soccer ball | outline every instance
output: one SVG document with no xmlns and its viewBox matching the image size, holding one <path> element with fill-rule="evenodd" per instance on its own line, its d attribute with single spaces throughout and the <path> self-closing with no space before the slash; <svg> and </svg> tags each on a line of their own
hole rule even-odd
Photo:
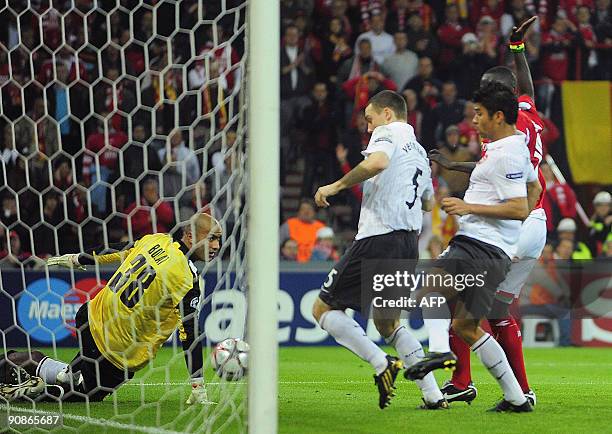
<svg viewBox="0 0 612 434">
<path fill-rule="evenodd" d="M 248 357 L 249 347 L 248 343 L 238 338 L 229 338 L 217 344 L 211 354 L 212 365 L 218 376 L 226 380 L 233 381 L 238 380 L 246 374 L 248 366 Z"/>
</svg>

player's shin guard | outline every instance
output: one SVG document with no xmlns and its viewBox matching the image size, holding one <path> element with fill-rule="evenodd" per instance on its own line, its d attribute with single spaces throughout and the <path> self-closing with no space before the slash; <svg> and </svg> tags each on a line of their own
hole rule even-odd
<svg viewBox="0 0 612 434">
<path fill-rule="evenodd" d="M 44 380 L 46 384 L 52 385 L 57 384 L 57 378 L 59 373 L 63 371 L 67 368 L 68 364 L 53 359 L 46 357 L 39 362 L 36 372 L 36 376 L 40 377 Z"/>
<path fill-rule="evenodd" d="M 345 347 L 372 365 L 378 375 L 382 373 L 387 367 L 386 353 L 371 340 L 367 336 L 362 327 L 353 319 L 340 310 L 331 310 L 322 314 L 319 321 L 319 325 L 332 336 L 341 345 Z"/>
<path fill-rule="evenodd" d="M 489 320 L 493 334 L 506 354 L 508 361 L 523 392 L 527 394 L 530 390 L 527 378 L 524 361 L 522 346 L 522 339 L 520 329 L 515 319 L 510 315 L 502 320 Z"/>
<path fill-rule="evenodd" d="M 410 367 L 420 360 L 424 356 L 424 352 L 421 343 L 403 326 L 399 326 L 385 341 L 396 349 L 399 355 L 406 367 Z M 433 373 L 429 373 L 421 380 L 414 381 L 422 392 L 426 404 L 435 404 L 444 398 L 437 384 Z"/>
<path fill-rule="evenodd" d="M 456 368 L 453 372 L 451 383 L 458 389 L 466 389 L 471 381 L 471 371 L 470 350 L 470 346 L 451 329 L 450 334 L 450 346 L 451 350 L 458 358 Z"/>
<path fill-rule="evenodd" d="M 505 400 L 512 404 L 520 406 L 527 401 L 511 369 L 505 354 L 502 348 L 492 336 L 486 333 L 472 345 L 472 350 L 476 353 L 483 364 L 489 372 L 497 381 L 503 391 Z"/>
<path fill-rule="evenodd" d="M 442 353 L 446 353 L 450 352 L 449 337 L 450 318 L 423 318 L 424 324 L 428 332 L 429 340 L 429 352 Z"/>
</svg>

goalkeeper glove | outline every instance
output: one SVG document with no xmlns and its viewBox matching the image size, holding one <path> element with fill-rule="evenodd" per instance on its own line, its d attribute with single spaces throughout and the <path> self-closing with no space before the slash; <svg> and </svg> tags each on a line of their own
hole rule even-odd
<svg viewBox="0 0 612 434">
<path fill-rule="evenodd" d="M 81 265 L 78 261 L 79 254 L 64 254 L 66 255 L 51 257 L 47 259 L 47 266 L 59 266 L 67 268 L 77 268 L 81 270 L 86 270 L 85 266 Z"/>
<path fill-rule="evenodd" d="M 186 402 L 186 404 L 190 405 L 195 404 L 213 404 L 208 399 L 206 388 L 203 377 L 197 378 L 192 378 L 191 382 L 192 390 L 190 395 Z"/>
</svg>

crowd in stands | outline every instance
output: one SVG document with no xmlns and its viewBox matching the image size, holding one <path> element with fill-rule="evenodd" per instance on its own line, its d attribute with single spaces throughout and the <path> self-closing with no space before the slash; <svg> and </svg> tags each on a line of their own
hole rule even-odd
<svg viewBox="0 0 612 434">
<path fill-rule="evenodd" d="M 239 140 L 238 104 L 241 97 L 245 27 L 235 32 L 244 22 L 246 11 L 244 1 L 204 2 L 186 0 L 177 5 L 173 2 L 144 2 L 137 0 L 122 1 L 119 9 L 115 1 L 37 0 L 12 3 L 0 9 L 0 99 L 0 169 L 2 209 L 0 239 L 0 258 L 4 264 L 40 266 L 40 258 L 119 241 L 134 240 L 148 233 L 173 231 L 196 211 L 212 212 L 230 232 L 241 209 L 238 173 L 233 174 L 243 163 L 243 147 Z"/>
<path fill-rule="evenodd" d="M 36 259 L 111 242 L 135 239 L 147 233 L 170 231 L 196 211 L 210 212 L 221 218 L 228 232 L 238 223 L 244 189 L 237 169 L 244 167 L 240 105 L 243 98 L 245 10 L 244 0 L 170 2 L 125 0 L 119 9 L 114 1 L 32 0 L 0 9 L 0 82 L 1 206 L 0 261 L 11 266 L 36 265 Z M 401 92 L 408 105 L 408 119 L 425 150 L 436 149 L 455 161 L 475 161 L 480 155 L 479 139 L 472 124 L 473 106 L 469 100 L 483 72 L 491 66 L 511 63 L 506 44 L 511 28 L 536 13 L 539 19 L 526 37 L 528 59 L 537 84 L 536 101 L 546 125 L 542 138 L 545 148 L 554 148 L 561 133 L 553 118 L 559 80 L 575 79 L 611 80 L 612 15 L 609 0 L 462 0 L 444 2 L 415 0 L 281 0 L 280 82 L 281 92 L 281 184 L 288 188 L 288 176 L 303 162 L 300 198 L 311 199 L 318 186 L 334 180 L 358 164 L 369 138 L 363 111 L 370 97 L 384 88 Z M 331 209 L 321 212 L 308 200 L 301 200 L 295 215 L 283 215 L 279 253 L 285 261 L 335 260 L 354 236 L 362 193 L 358 186 L 334 198 Z M 554 254 L 564 255 L 559 226 L 567 228 L 569 218 L 586 237 L 572 240 L 571 252 L 583 252 L 582 242 L 593 257 L 610 253 L 610 195 L 603 191 L 594 199 L 592 222 L 584 229 L 576 214 L 576 198 L 570 186 L 558 183 L 550 173 L 546 204 Z M 457 221 L 437 207 L 427 217 L 420 247 L 424 256 L 436 257 L 457 229 Z M 461 196 L 467 185 L 467 176 L 434 167 L 436 197 Z"/>
<path fill-rule="evenodd" d="M 525 35 L 526 53 L 536 86 L 535 101 L 545 125 L 541 135 L 544 151 L 563 145 L 559 122 L 555 117 L 560 105 L 559 86 L 561 81 L 570 79 L 610 80 L 612 68 L 612 14 L 609 0 L 483 0 L 459 1 L 388 0 L 282 0 L 281 81 L 281 182 L 288 188 L 294 187 L 292 174 L 303 159 L 303 182 L 299 187 L 303 199 L 312 198 L 317 187 L 331 182 L 345 174 L 363 158 L 360 153 L 370 140 L 362 113 L 370 97 L 383 89 L 397 90 L 406 98 L 409 123 L 414 127 L 417 138 L 426 150 L 438 149 L 441 154 L 453 161 L 477 161 L 480 156 L 480 140 L 472 122 L 474 110 L 470 97 L 479 84 L 482 73 L 494 65 L 513 65 L 507 44 L 512 28 L 536 14 L 538 19 Z M 577 199 L 570 185 L 558 183 L 545 163 L 543 169 L 549 186 L 545 199 L 551 252 L 556 258 L 568 257 L 565 247 L 574 259 L 610 255 L 610 195 L 602 190 L 586 208 L 594 211 L 591 222 L 584 226 L 576 212 Z M 287 218 L 280 230 L 281 256 L 284 260 L 304 262 L 320 260 L 313 252 L 322 239 L 318 231 L 334 231 L 334 243 L 341 251 L 351 241 L 359 214 L 361 191 L 356 187 L 332 199 L 330 210 L 318 210 L 307 200 L 301 200 L 296 216 Z M 420 243 L 421 257 L 435 257 L 446 245 L 457 229 L 457 221 L 437 206 L 426 217 Z M 462 197 L 468 183 L 468 175 L 443 169 L 433 164 L 437 202 L 447 196 Z"/>
</svg>

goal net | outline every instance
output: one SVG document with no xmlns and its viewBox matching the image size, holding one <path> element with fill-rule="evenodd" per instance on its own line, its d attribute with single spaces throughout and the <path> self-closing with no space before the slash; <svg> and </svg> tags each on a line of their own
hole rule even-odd
<svg viewBox="0 0 612 434">
<path fill-rule="evenodd" d="M 245 165 L 247 0 L 202 1 L 198 0 L 23 0 L 0 2 L 0 103 L 2 207 L 0 238 L 0 317 L 2 350 L 38 351 L 68 364 L 77 353 L 76 312 L 105 286 L 117 267 L 96 265 L 84 271 L 49 268 L 44 264 L 47 257 L 90 250 L 99 246 L 110 253 L 118 242 L 132 243 L 148 233 L 178 233 L 193 213 L 206 212 L 218 219 L 224 231 L 216 261 L 196 263 L 200 275 L 199 328 L 204 345 L 204 372 L 209 398 L 215 405 L 185 405 L 192 390 L 178 333 L 174 333 L 152 362 L 102 402 L 0 402 L 1 413 L 37 416 L 62 414 L 63 428 L 74 431 L 191 432 L 241 432 L 246 430 L 246 379 L 231 382 L 220 379 L 211 368 L 209 353 L 214 344 L 228 338 L 244 338 L 246 319 L 245 274 L 246 176 Z"/>
</svg>

